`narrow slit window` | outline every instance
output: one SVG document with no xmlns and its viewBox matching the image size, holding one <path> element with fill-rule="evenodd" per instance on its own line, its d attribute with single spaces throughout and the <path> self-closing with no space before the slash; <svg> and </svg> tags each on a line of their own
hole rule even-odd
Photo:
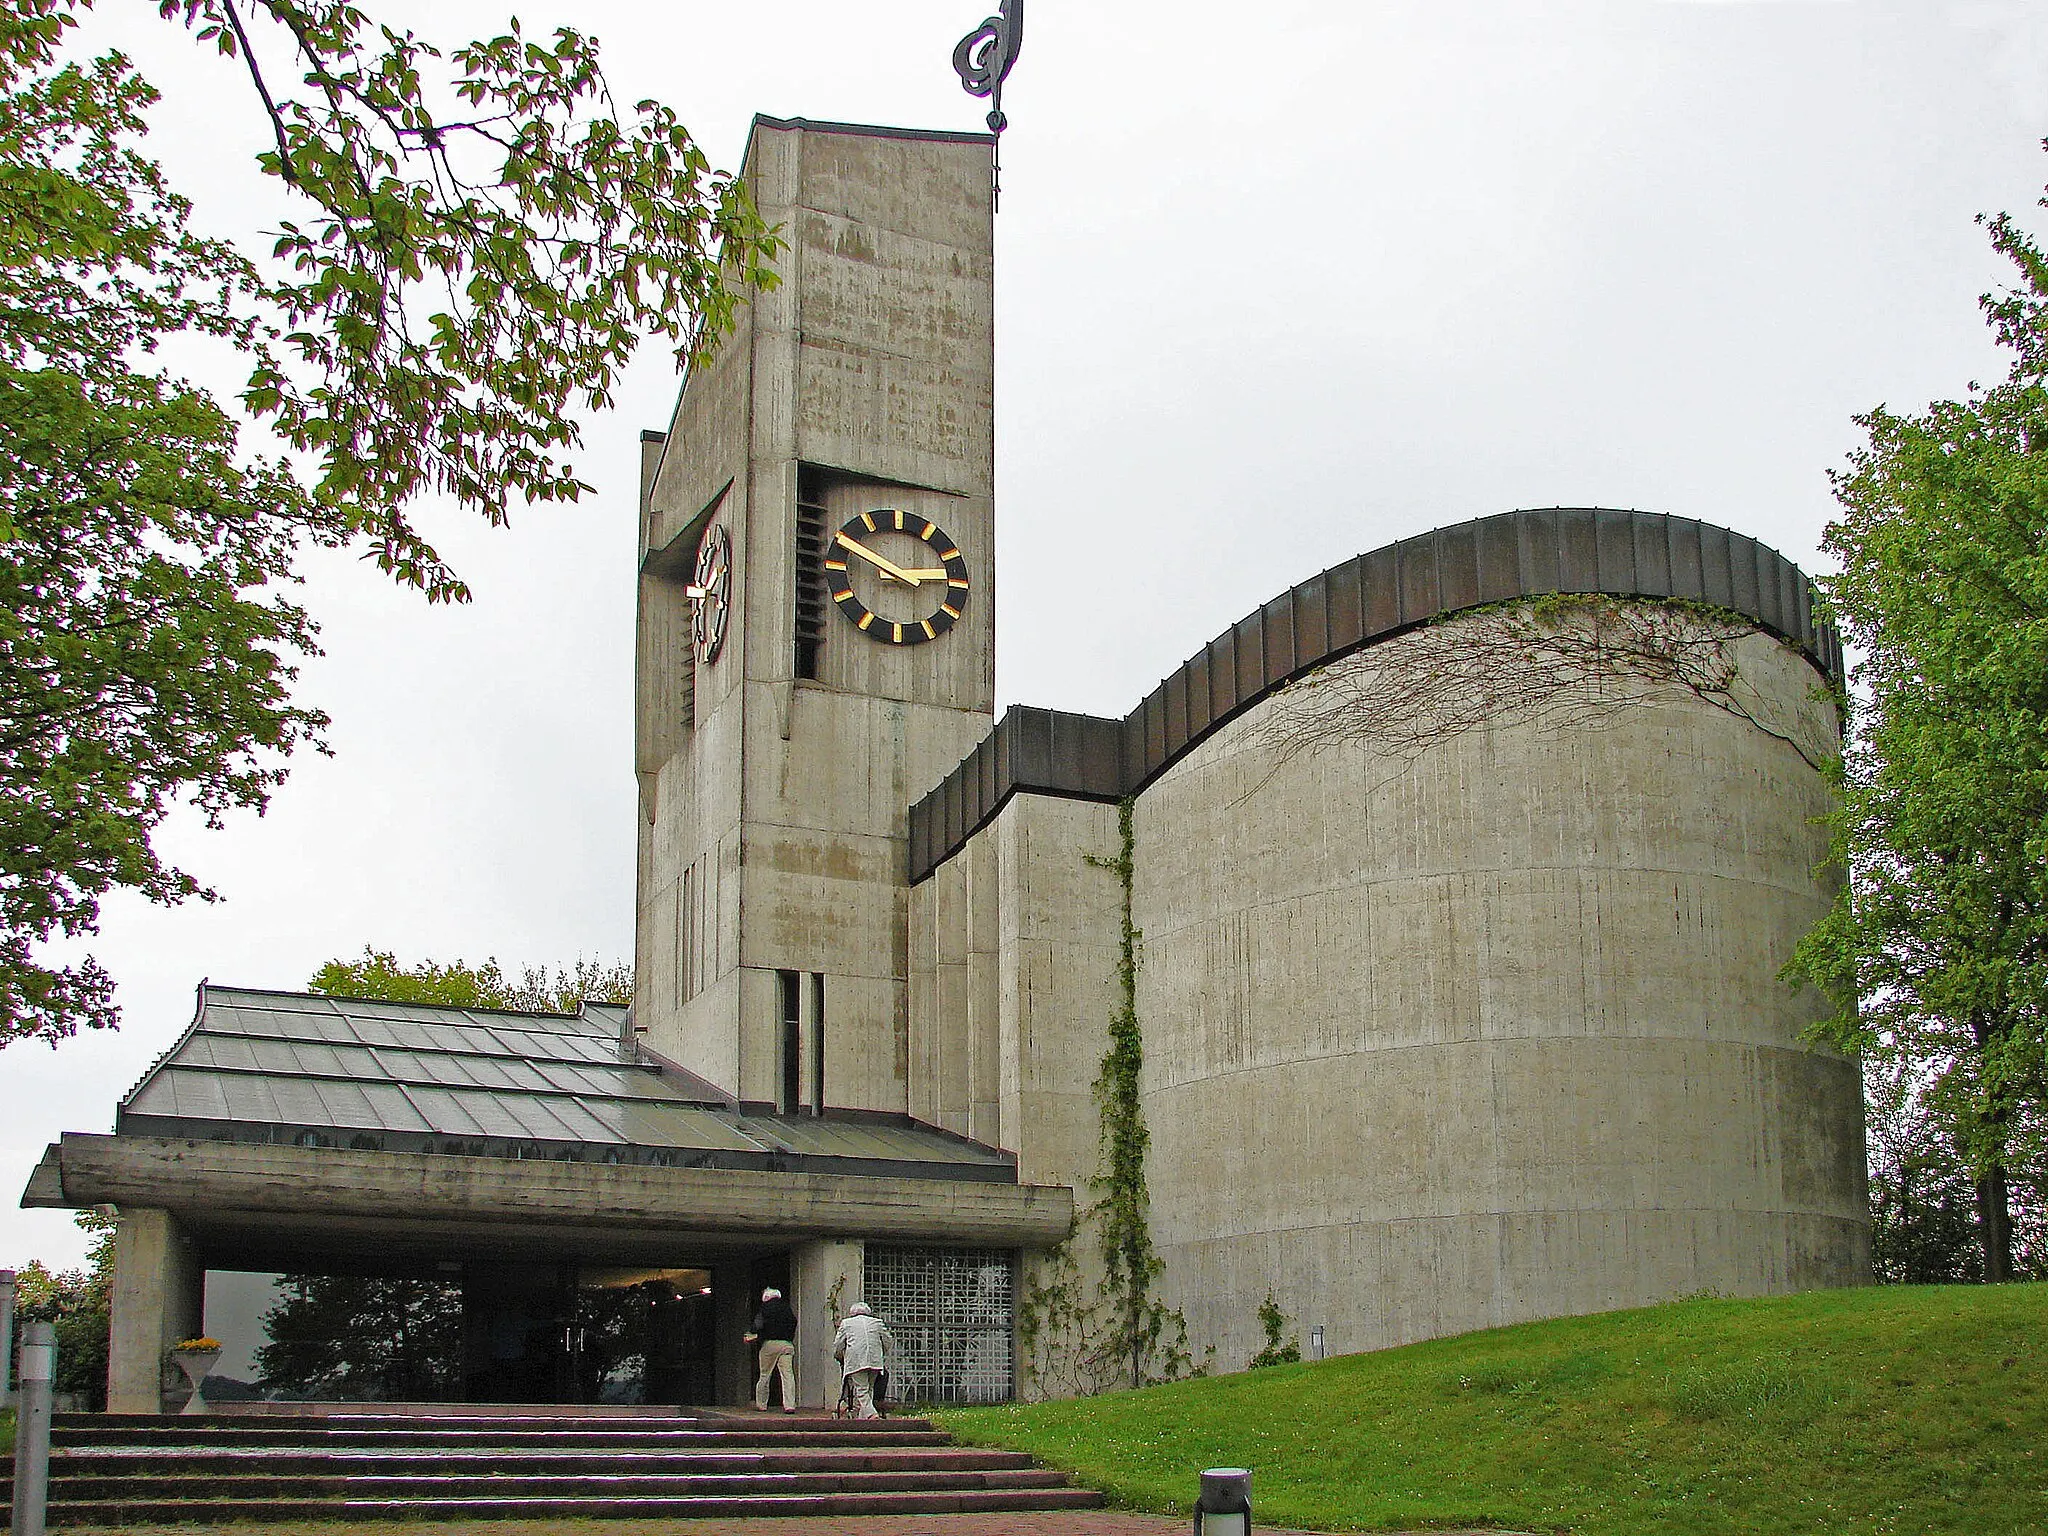
<svg viewBox="0 0 2048 1536">
<path fill-rule="evenodd" d="M 811 1059 L 812 1093 L 811 1101 L 814 1112 L 821 1114 L 825 1106 L 825 1050 L 826 1028 L 825 997 L 825 976 L 821 973 L 812 973 L 810 978 L 812 993 L 812 1046 Z"/>
<path fill-rule="evenodd" d="M 799 1006 L 801 994 L 799 973 L 788 970 L 778 971 L 780 981 L 782 1010 L 780 1094 L 777 1108 L 784 1113 L 795 1113 L 799 1104 L 801 1069 Z"/>
</svg>

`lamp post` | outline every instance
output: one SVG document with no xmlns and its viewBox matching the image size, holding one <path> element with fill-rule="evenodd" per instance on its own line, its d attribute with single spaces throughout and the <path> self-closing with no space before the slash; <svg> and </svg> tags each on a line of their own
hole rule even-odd
<svg viewBox="0 0 2048 1536">
<path fill-rule="evenodd" d="M 1251 1529 L 1250 1470 L 1240 1468 L 1213 1468 L 1202 1471 L 1194 1524 L 1195 1536 L 1249 1536 Z"/>
<path fill-rule="evenodd" d="M 12 1521 L 13 1536 L 44 1536 L 53 1385 L 56 1356 L 54 1325 L 46 1321 L 27 1322 L 22 1331 L 19 1367 L 20 1394 L 16 1427 Z"/>
<path fill-rule="evenodd" d="M 12 1399 L 10 1386 L 12 1362 L 12 1333 L 16 1291 L 16 1274 L 12 1270 L 0 1269 L 0 1408 L 4 1408 Z"/>
</svg>

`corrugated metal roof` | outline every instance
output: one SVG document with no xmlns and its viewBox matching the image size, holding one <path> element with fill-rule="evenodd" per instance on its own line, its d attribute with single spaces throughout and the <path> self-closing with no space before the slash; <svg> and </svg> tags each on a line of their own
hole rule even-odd
<svg viewBox="0 0 2048 1536">
<path fill-rule="evenodd" d="M 523 1014 L 201 986 L 199 1008 L 191 1027 L 120 1104 L 116 1131 L 133 1134 L 529 1158 L 775 1168 L 1015 1181 L 1015 1161 L 996 1150 L 897 1118 L 765 1114 L 744 1109 L 692 1075 L 659 1064 L 621 1059 L 625 1006 L 588 1003 L 576 1016 Z"/>
</svg>

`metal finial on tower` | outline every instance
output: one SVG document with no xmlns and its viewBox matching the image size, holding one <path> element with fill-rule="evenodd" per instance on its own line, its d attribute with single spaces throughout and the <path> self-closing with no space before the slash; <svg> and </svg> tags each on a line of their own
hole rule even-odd
<svg viewBox="0 0 2048 1536">
<path fill-rule="evenodd" d="M 996 194 L 999 199 L 999 153 L 1000 135 L 1008 125 L 1001 103 L 1003 85 L 1021 49 L 1023 0 L 1001 0 L 997 15 L 986 18 L 980 26 L 960 41 L 953 53 L 953 65 L 969 95 L 990 99 L 991 109 L 985 118 L 990 131 L 999 137 L 996 157 Z"/>
</svg>

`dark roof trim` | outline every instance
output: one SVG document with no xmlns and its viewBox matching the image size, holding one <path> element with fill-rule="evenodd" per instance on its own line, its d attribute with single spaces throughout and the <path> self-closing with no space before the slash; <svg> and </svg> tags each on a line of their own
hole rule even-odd
<svg viewBox="0 0 2048 1536">
<path fill-rule="evenodd" d="M 995 144 L 994 136 L 986 133 L 917 129 L 808 119 L 801 117 L 782 119 L 758 112 L 753 119 L 753 127 L 882 138 L 919 140 L 954 143 Z"/>
<path fill-rule="evenodd" d="M 1688 518 L 1610 509 L 1552 508 L 1510 512 L 1410 538 L 1322 571 L 1248 615 L 1183 664 L 1121 721 L 1013 706 L 966 759 L 909 810 L 909 875 L 913 884 L 927 878 L 1020 791 L 1112 802 L 1139 791 L 1215 730 L 1281 687 L 1322 665 L 1447 613 L 1555 591 L 1691 600 L 1733 610 L 1792 645 L 1837 687 L 1844 677 L 1839 639 L 1818 613 L 1812 582 L 1784 556 L 1746 536 Z"/>
</svg>

